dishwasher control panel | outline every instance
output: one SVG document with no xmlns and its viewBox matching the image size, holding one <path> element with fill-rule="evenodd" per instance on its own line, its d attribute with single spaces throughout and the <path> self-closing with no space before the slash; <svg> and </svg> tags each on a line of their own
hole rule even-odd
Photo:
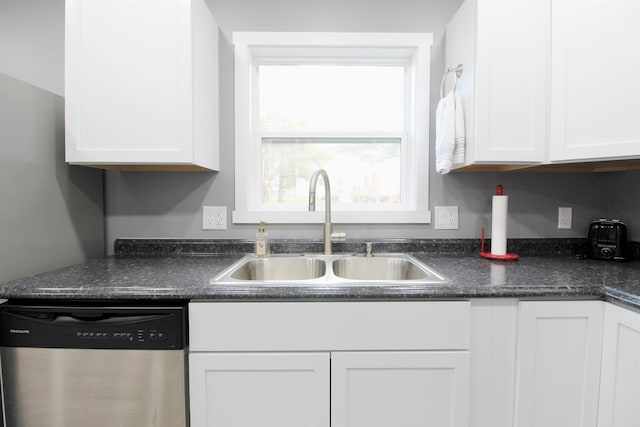
<svg viewBox="0 0 640 427">
<path fill-rule="evenodd" d="M 132 332 L 130 331 L 123 331 L 119 332 L 105 331 L 97 329 L 98 330 L 82 331 L 76 331 L 76 338 L 94 340 L 92 339 L 103 340 L 121 340 L 125 342 L 131 342 L 135 341 L 140 342 L 160 340 L 167 340 L 167 333 L 157 329 L 138 329 Z"/>
<path fill-rule="evenodd" d="M 5 304 L 0 307 L 1 330 L 0 345 L 6 347 L 47 347 L 102 349 L 183 349 L 186 345 L 186 308 L 181 306 L 92 306 L 22 305 Z"/>
</svg>

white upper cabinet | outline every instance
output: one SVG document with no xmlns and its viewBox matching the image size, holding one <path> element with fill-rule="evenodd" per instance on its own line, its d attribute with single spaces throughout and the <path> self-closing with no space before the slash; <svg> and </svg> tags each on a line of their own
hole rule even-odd
<svg viewBox="0 0 640 427">
<path fill-rule="evenodd" d="M 449 68 L 462 63 L 464 70 L 456 85 L 464 107 L 466 135 L 466 161 L 453 167 L 489 164 L 517 164 L 540 163 L 545 160 L 546 107 L 549 30 L 550 2 L 525 0 L 466 0 L 446 28 L 446 64 Z M 453 84 L 453 76 L 447 76 L 446 90 L 450 90 Z"/>
<path fill-rule="evenodd" d="M 552 42 L 551 57 L 550 158 L 552 162 L 591 160 L 608 160 L 640 157 L 640 24 L 640 3 L 636 0 L 552 0 Z"/>
<path fill-rule="evenodd" d="M 203 0 L 66 0 L 66 75 L 65 79 L 66 115 L 66 160 L 70 163 L 125 170 L 219 170 L 218 123 L 218 26 Z"/>
<path fill-rule="evenodd" d="M 584 170 L 613 170 L 617 167 L 638 168 L 640 156 L 640 27 L 640 2 L 633 0 L 466 0 L 447 27 L 446 38 L 446 67 L 452 67 L 463 64 L 464 71 L 457 85 L 465 111 L 465 124 L 467 141 L 465 162 L 454 166 L 471 170 L 503 170 L 536 166 L 573 170 L 575 166 L 561 166 L 570 163 L 581 163 Z M 448 77 L 447 89 L 452 87 L 453 77 Z"/>
</svg>

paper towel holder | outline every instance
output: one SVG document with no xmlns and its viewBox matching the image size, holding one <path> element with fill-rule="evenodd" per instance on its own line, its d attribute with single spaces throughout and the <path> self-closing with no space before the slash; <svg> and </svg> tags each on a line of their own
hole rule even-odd
<svg viewBox="0 0 640 427">
<path fill-rule="evenodd" d="M 491 252 L 486 252 L 484 247 L 484 243 L 485 231 L 483 226 L 481 232 L 481 243 L 480 256 L 484 258 L 493 260 L 510 261 L 514 261 L 519 259 L 519 255 L 512 253 L 506 253 L 501 255 L 495 254 Z M 496 188 L 496 196 L 503 196 L 503 186 L 499 184 Z"/>
</svg>

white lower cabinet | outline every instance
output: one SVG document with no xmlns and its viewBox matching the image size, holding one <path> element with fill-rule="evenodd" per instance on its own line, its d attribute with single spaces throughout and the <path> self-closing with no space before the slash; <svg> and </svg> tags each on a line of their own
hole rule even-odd
<svg viewBox="0 0 640 427">
<path fill-rule="evenodd" d="M 524 301 L 519 303 L 514 426 L 521 427 L 595 427 L 597 422 L 603 323 L 603 301 Z"/>
<path fill-rule="evenodd" d="M 331 427 L 379 427 L 402 426 L 427 427 L 431 426 L 446 427 L 469 426 L 470 353 L 466 351 L 446 352 L 426 352 L 332 352 L 331 371 Z"/>
<path fill-rule="evenodd" d="M 472 300 L 471 369 L 471 427 L 513 427 L 516 350 L 518 315 L 518 300 L 507 298 L 488 298 Z"/>
<path fill-rule="evenodd" d="M 472 301 L 471 380 L 471 427 L 635 427 L 640 426 L 640 311 L 601 301 L 522 301 L 500 298 L 496 299 L 478 299 Z"/>
<path fill-rule="evenodd" d="M 200 353 L 189 355 L 191 427 L 329 427 L 330 372 L 329 353 L 220 353 Z"/>
<path fill-rule="evenodd" d="M 468 427 L 470 396 L 470 301 L 408 302 L 209 303 L 195 302 L 189 305 L 190 333 L 189 378 L 191 427 Z"/>
<path fill-rule="evenodd" d="M 598 427 L 636 427 L 640 425 L 640 313 L 608 303 L 605 309 L 604 333 L 602 361 L 602 374 L 598 421 Z"/>
<path fill-rule="evenodd" d="M 424 352 L 253 353 L 190 354 L 191 425 L 206 427 L 348 427 L 429 426 L 449 427 L 468 426 L 469 386 L 469 351 Z"/>
<path fill-rule="evenodd" d="M 191 427 L 513 427 L 638 427 L 640 418 L 640 313 L 602 301 L 521 301 L 501 298 L 464 301 L 416 302 L 190 303 L 190 351 L 189 360 Z"/>
</svg>

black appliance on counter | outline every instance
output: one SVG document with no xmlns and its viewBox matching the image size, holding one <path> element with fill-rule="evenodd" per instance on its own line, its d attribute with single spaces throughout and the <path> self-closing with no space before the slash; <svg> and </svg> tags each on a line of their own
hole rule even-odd
<svg viewBox="0 0 640 427">
<path fill-rule="evenodd" d="M 597 259 L 619 261 L 625 261 L 629 260 L 628 230 L 626 224 L 616 219 L 600 219 L 591 223 L 589 229 L 587 245 L 587 258 Z"/>
</svg>

